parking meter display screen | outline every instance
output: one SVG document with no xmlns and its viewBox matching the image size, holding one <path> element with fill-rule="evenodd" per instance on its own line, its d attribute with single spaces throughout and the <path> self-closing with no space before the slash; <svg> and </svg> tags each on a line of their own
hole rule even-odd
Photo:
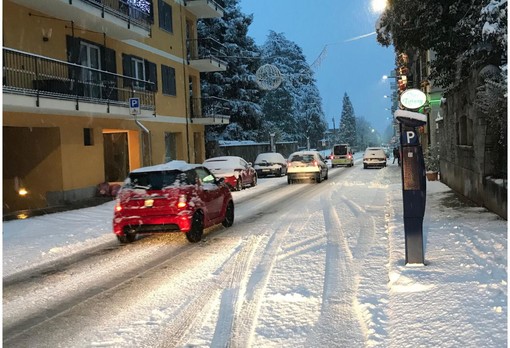
<svg viewBox="0 0 510 348">
<path fill-rule="evenodd" d="M 403 190 L 420 190 L 420 168 L 418 154 L 418 147 L 412 146 L 414 147 L 403 147 L 402 150 Z"/>
</svg>

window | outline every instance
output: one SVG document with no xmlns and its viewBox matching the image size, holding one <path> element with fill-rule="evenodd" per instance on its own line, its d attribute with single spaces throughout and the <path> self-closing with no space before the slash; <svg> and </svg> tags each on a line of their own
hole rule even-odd
<svg viewBox="0 0 510 348">
<path fill-rule="evenodd" d="M 131 76 L 142 81 L 136 81 L 134 83 L 135 87 L 142 88 L 144 87 L 142 82 L 140 82 L 146 80 L 145 74 L 144 61 L 140 59 L 133 57 L 132 56 L 131 72 L 130 76 Z"/>
<path fill-rule="evenodd" d="M 175 70 L 174 68 L 163 65 L 162 66 L 162 74 L 163 94 L 169 95 L 176 96 L 176 87 L 175 74 Z"/>
<path fill-rule="evenodd" d="M 159 20 L 159 24 L 160 28 L 165 30 L 169 32 L 173 32 L 172 25 L 172 10 L 171 6 L 162 0 L 158 0 Z"/>
<path fill-rule="evenodd" d="M 132 79 L 124 79 L 124 86 L 132 86 L 139 89 L 144 89 L 150 91 L 157 91 L 157 81 L 156 64 L 136 56 L 124 54 L 122 55 L 123 69 L 123 75 L 134 78 Z M 141 82 L 143 81 L 149 81 L 153 83 Z M 136 79 L 141 81 L 134 80 Z"/>
<path fill-rule="evenodd" d="M 94 145 L 93 140 L 93 129 L 91 128 L 84 128 L 83 130 L 84 146 L 90 146 Z"/>
<path fill-rule="evenodd" d="M 165 163 L 170 161 L 173 160 L 177 159 L 176 152 L 176 137 L 175 133 L 173 133 L 165 132 Z"/>
</svg>

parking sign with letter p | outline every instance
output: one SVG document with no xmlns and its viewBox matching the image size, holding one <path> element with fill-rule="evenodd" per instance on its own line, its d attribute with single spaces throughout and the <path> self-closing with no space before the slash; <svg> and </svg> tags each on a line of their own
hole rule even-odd
<svg viewBox="0 0 510 348">
<path fill-rule="evenodd" d="M 133 115 L 137 115 L 141 113 L 140 106 L 140 102 L 139 98 L 130 98 L 129 100 L 130 110 L 130 114 Z"/>
</svg>

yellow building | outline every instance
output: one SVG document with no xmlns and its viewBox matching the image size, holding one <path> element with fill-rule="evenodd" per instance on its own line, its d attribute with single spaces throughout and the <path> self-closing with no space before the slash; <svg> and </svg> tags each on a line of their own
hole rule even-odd
<svg viewBox="0 0 510 348">
<path fill-rule="evenodd" d="M 200 72 L 226 71 L 227 66 L 219 54 L 222 45 L 197 37 L 196 24 L 198 18 L 222 17 L 223 9 L 210 0 L 3 0 L 3 213 L 61 205 L 94 196 L 99 182 L 122 182 L 130 170 L 143 166 L 161 163 L 176 159 L 200 164 L 205 158 L 204 125 L 228 123 L 229 116 L 213 113 L 224 100 L 200 98 Z"/>
</svg>

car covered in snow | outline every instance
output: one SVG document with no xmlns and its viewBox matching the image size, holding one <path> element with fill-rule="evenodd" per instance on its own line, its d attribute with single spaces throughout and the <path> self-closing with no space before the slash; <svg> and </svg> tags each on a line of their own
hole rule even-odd
<svg viewBox="0 0 510 348">
<path fill-rule="evenodd" d="M 251 186 L 256 186 L 257 182 L 257 174 L 251 163 L 238 156 L 221 156 L 207 159 L 202 164 L 209 169 L 216 177 L 224 178 L 225 182 L 232 190 L 241 191 L 244 187 Z"/>
<path fill-rule="evenodd" d="M 380 147 L 367 147 L 363 155 L 363 165 L 364 169 L 371 167 L 386 167 L 387 161 L 387 157 L 384 148 Z"/>
<path fill-rule="evenodd" d="M 278 176 L 284 176 L 287 171 L 287 162 L 282 154 L 273 152 L 267 153 L 260 153 L 256 158 L 254 164 L 254 168 L 259 178 L 271 175 Z"/>
<path fill-rule="evenodd" d="M 113 230 L 120 242 L 127 243 L 135 241 L 137 234 L 163 232 L 183 232 L 189 241 L 194 243 L 201 240 L 204 229 L 214 225 L 222 223 L 224 227 L 230 227 L 234 220 L 234 205 L 231 193 L 223 178 L 216 178 L 205 166 L 194 164 L 189 164 L 183 161 L 170 161 L 169 163 L 140 168 L 132 171 L 125 180 L 117 196 L 114 210 L 113 225 Z"/>
<path fill-rule="evenodd" d="M 288 159 L 287 168 L 287 178 L 288 184 L 291 184 L 298 180 L 313 180 L 318 183 L 328 179 L 328 167 L 326 163 L 326 159 L 317 151 L 299 151 L 291 154 Z"/>
</svg>

